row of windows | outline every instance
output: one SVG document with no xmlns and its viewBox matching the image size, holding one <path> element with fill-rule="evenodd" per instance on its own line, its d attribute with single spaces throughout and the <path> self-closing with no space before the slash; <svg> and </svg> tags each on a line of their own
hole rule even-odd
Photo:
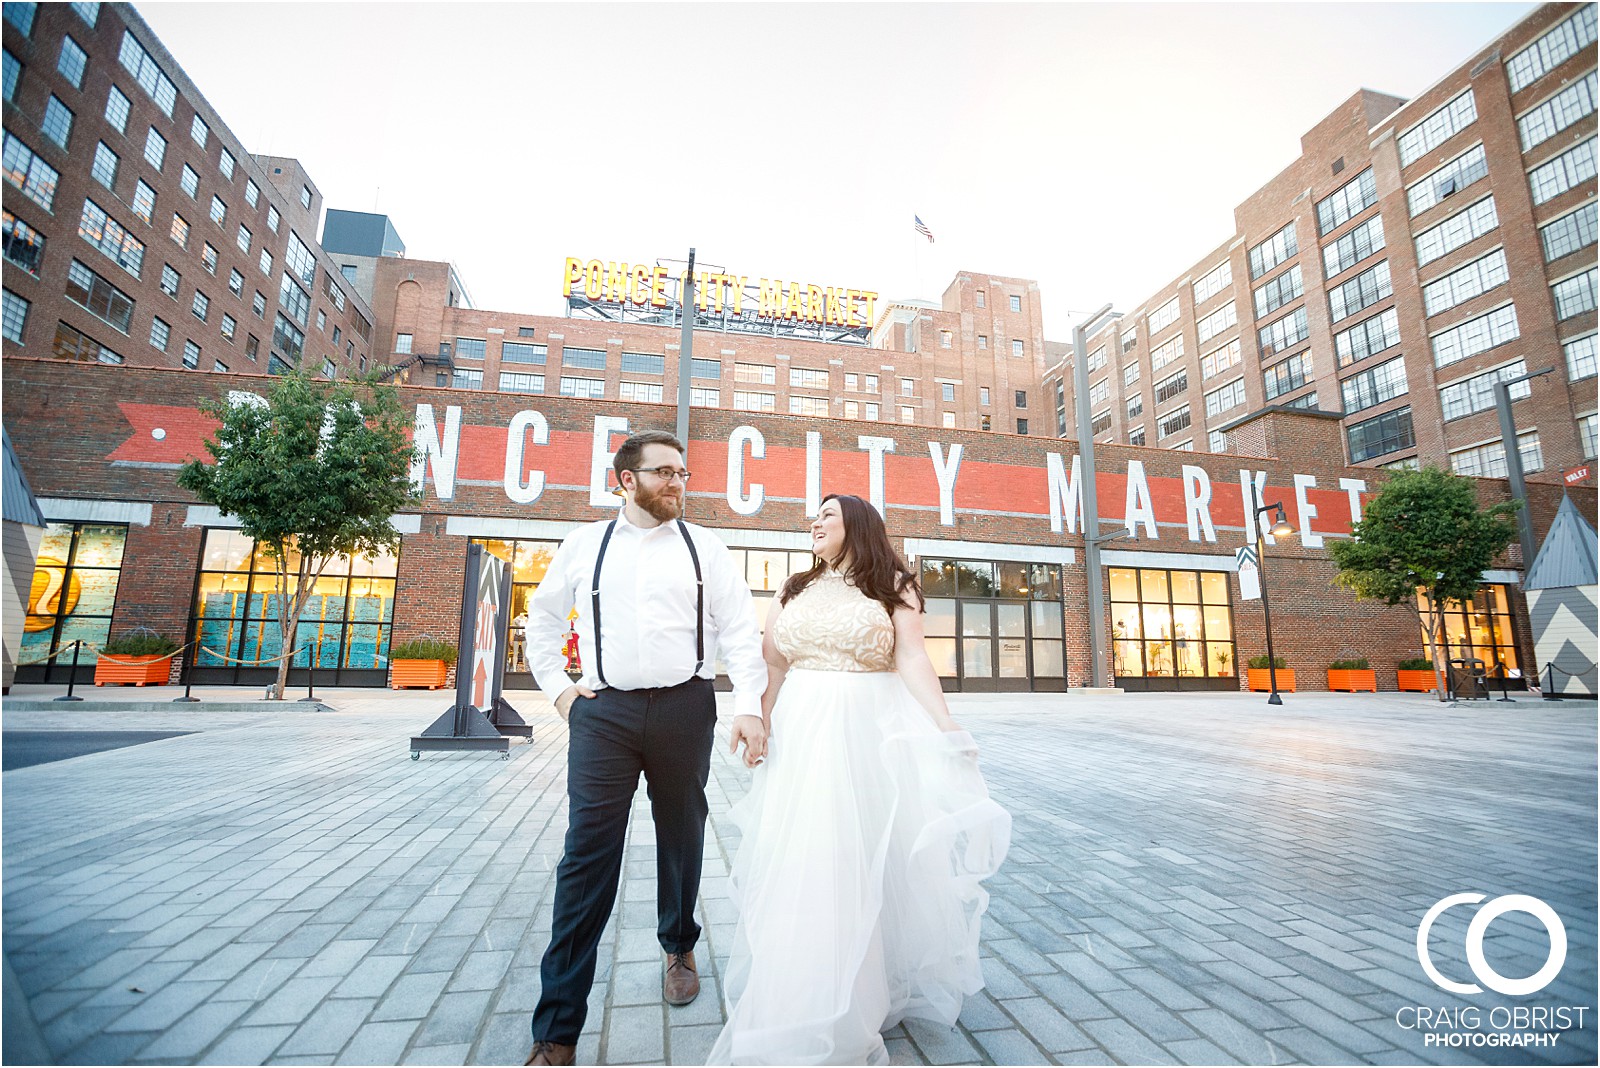
<svg viewBox="0 0 1600 1068">
<path fill-rule="evenodd" d="M 1245 403 L 1246 397 L 1244 379 L 1239 378 L 1218 389 L 1205 394 L 1205 404 L 1207 417 L 1209 418 Z"/>
<path fill-rule="evenodd" d="M 1343 367 L 1398 344 L 1400 340 L 1397 311 L 1391 308 L 1334 335 L 1336 359 L 1339 366 Z"/>
<path fill-rule="evenodd" d="M 1183 336 L 1181 332 L 1151 351 L 1151 365 L 1153 370 L 1158 369 L 1184 358 L 1185 353 Z"/>
<path fill-rule="evenodd" d="M 1596 138 L 1592 138 L 1570 149 L 1529 173 L 1530 188 L 1534 204 L 1540 205 L 1581 184 L 1594 181 L 1596 174 Z"/>
<path fill-rule="evenodd" d="M 1196 307 L 1231 286 L 1232 282 L 1231 260 L 1225 258 L 1221 263 L 1206 274 L 1192 286 L 1193 298 Z"/>
<path fill-rule="evenodd" d="M 1494 197 L 1490 195 L 1416 236 L 1415 241 L 1418 266 L 1423 266 L 1497 228 L 1498 220 Z"/>
<path fill-rule="evenodd" d="M 1409 214 L 1414 217 L 1426 211 L 1475 182 L 1488 176 L 1485 147 L 1479 143 L 1406 189 Z"/>
<path fill-rule="evenodd" d="M 1401 135 L 1396 142 L 1402 167 L 1408 166 L 1420 157 L 1451 138 L 1476 120 L 1477 116 L 1473 91 L 1470 87 Z"/>
<path fill-rule="evenodd" d="M 1237 324 L 1236 304 L 1232 299 L 1213 312 L 1197 322 L 1197 341 L 1202 344 Z"/>
<path fill-rule="evenodd" d="M 1451 468 L 1456 474 L 1487 478 L 1505 478 L 1508 474 L 1504 444 L 1500 439 L 1477 446 L 1450 452 Z M 1517 436 L 1518 451 L 1524 472 L 1530 473 L 1542 470 L 1544 466 L 1541 444 L 1536 431 L 1530 430 Z"/>
<path fill-rule="evenodd" d="M 1150 336 L 1153 337 L 1162 330 L 1177 320 L 1179 315 L 1179 302 L 1177 297 L 1173 297 L 1154 312 L 1150 314 L 1148 319 Z"/>
<path fill-rule="evenodd" d="M 1495 407 L 1494 387 L 1496 383 L 1522 377 L 1526 372 L 1525 361 L 1520 359 L 1503 367 L 1473 376 L 1441 387 L 1439 393 L 1444 420 L 1450 421 Z M 1531 395 L 1531 383 L 1524 381 L 1507 388 L 1512 400 L 1525 398 Z"/>
<path fill-rule="evenodd" d="M 1422 292 L 1426 314 L 1432 317 L 1509 281 L 1504 248 L 1498 248 L 1487 255 L 1462 266 L 1423 287 Z"/>
<path fill-rule="evenodd" d="M 1375 215 L 1323 249 L 1325 277 L 1332 278 L 1362 260 L 1385 248 L 1385 237 L 1382 215 Z"/>
<path fill-rule="evenodd" d="M 1303 295 L 1302 271 L 1298 263 L 1290 269 L 1253 290 L 1255 318 L 1259 320 Z"/>
<path fill-rule="evenodd" d="M 1264 391 L 1266 399 L 1270 400 L 1299 388 L 1312 379 L 1312 364 L 1310 351 L 1298 353 L 1263 371 Z"/>
<path fill-rule="evenodd" d="M 1516 310 L 1514 304 L 1507 304 L 1435 335 L 1430 339 L 1436 367 L 1442 368 L 1519 337 L 1520 331 Z"/>
<path fill-rule="evenodd" d="M 1539 233 L 1546 262 L 1554 261 L 1596 243 L 1597 217 L 1597 206 L 1593 201 L 1580 208 L 1565 215 L 1540 228 Z"/>
<path fill-rule="evenodd" d="M 1249 250 L 1249 263 L 1252 282 L 1298 253 L 1295 222 L 1291 221 L 1282 229 L 1260 244 Z"/>
<path fill-rule="evenodd" d="M 1328 297 L 1332 322 L 1336 323 L 1392 295 L 1392 289 L 1389 262 L 1385 259 L 1357 275 L 1348 281 L 1329 290 Z"/>
<path fill-rule="evenodd" d="M 1341 382 L 1341 398 L 1346 413 L 1353 413 L 1387 402 L 1408 392 L 1408 382 L 1403 357 L 1397 357 L 1375 366 Z"/>
<path fill-rule="evenodd" d="M 1558 321 L 1564 321 L 1584 313 L 1596 311 L 1596 269 L 1560 281 L 1550 287 Z"/>
<path fill-rule="evenodd" d="M 1326 235 L 1377 203 L 1376 185 L 1372 168 L 1368 167 L 1354 179 L 1317 203 L 1316 208 L 1320 235 Z"/>
<path fill-rule="evenodd" d="M 1506 72 L 1512 93 L 1520 91 L 1551 70 L 1594 43 L 1596 39 L 1596 7 L 1591 4 L 1583 4 L 1576 13 L 1552 29 L 1506 62 Z"/>
<path fill-rule="evenodd" d="M 1597 72 L 1592 71 L 1519 119 L 1518 126 L 1522 149 L 1525 153 L 1594 112 L 1596 107 Z"/>
<path fill-rule="evenodd" d="M 1406 406 L 1348 426 L 1346 432 L 1350 461 L 1356 463 L 1414 447 L 1415 443 L 1411 408 Z"/>
</svg>

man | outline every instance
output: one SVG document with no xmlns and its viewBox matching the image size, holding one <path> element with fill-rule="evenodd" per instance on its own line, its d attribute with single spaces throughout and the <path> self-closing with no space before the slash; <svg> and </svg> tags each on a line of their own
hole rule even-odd
<svg viewBox="0 0 1600 1068">
<path fill-rule="evenodd" d="M 665 955 L 663 998 L 672 1005 L 689 1004 L 700 991 L 693 951 L 701 930 L 692 913 L 698 894 L 707 805 L 705 794 L 716 713 L 712 679 L 719 650 L 734 685 L 731 751 L 744 744 L 744 762 L 751 767 L 764 756 L 766 739 L 759 703 L 768 678 L 751 594 L 726 547 L 712 534 L 681 521 L 689 475 L 680 442 L 666 432 L 650 431 L 632 435 L 615 454 L 614 467 L 625 501 L 618 518 L 582 527 L 563 542 L 529 604 L 526 649 L 533 676 L 569 725 L 568 778 L 569 826 L 558 871 L 551 942 L 541 965 L 541 997 L 532 1019 L 533 1050 L 527 1064 L 572 1064 L 594 977 L 598 942 L 617 896 L 628 815 L 641 771 L 648 785 L 657 840 L 658 938 Z M 570 683 L 560 653 L 570 610 L 576 605 L 582 677 Z"/>
</svg>

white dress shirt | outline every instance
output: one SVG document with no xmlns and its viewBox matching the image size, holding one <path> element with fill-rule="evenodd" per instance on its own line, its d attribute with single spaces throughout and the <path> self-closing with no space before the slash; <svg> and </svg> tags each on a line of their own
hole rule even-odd
<svg viewBox="0 0 1600 1068">
<path fill-rule="evenodd" d="M 556 552 L 541 583 L 529 601 L 525 648 L 528 664 L 541 689 L 553 700 L 571 684 L 561 652 L 569 627 L 568 614 L 576 606 L 580 657 L 584 672 L 578 684 L 597 690 L 606 685 L 627 690 L 677 685 L 694 675 L 696 656 L 696 591 L 694 566 L 676 520 L 646 529 L 631 523 L 621 509 L 605 553 L 600 589 L 605 684 L 597 678 L 591 589 L 597 555 L 608 521 L 593 523 L 570 534 Z M 701 678 L 714 678 L 718 656 L 725 660 L 733 687 L 735 715 L 758 715 L 768 676 L 752 596 L 727 547 L 705 529 L 686 523 L 700 561 L 704 581 L 705 641 Z"/>
</svg>

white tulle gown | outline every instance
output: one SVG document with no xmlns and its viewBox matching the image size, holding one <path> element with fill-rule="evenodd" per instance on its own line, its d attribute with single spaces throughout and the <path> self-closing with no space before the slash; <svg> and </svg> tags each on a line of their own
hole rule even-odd
<svg viewBox="0 0 1600 1068">
<path fill-rule="evenodd" d="M 1009 846 L 1010 816 L 988 796 L 972 738 L 965 732 L 942 733 L 893 671 L 894 633 L 888 612 L 830 571 L 783 608 L 774 639 L 791 665 L 775 705 L 768 759 L 754 771 L 751 790 L 730 812 L 743 835 L 731 876 L 739 920 L 722 981 L 728 1020 L 708 1058 L 708 1064 L 883 1064 L 888 1060 L 881 1033 L 908 1016 L 953 1025 L 967 996 L 982 989 L 978 930 L 989 898 L 980 881 L 996 872 Z"/>
</svg>

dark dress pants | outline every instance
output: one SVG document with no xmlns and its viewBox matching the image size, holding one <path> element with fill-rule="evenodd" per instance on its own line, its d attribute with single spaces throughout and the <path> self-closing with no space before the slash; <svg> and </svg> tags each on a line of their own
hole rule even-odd
<svg viewBox="0 0 1600 1068">
<path fill-rule="evenodd" d="M 702 930 L 693 916 L 700 880 L 707 805 L 705 794 L 716 713 L 712 680 L 696 677 L 678 686 L 626 691 L 606 688 L 593 699 L 577 698 L 570 711 L 568 770 L 569 820 L 564 855 L 558 866 L 551 941 L 541 964 L 541 996 L 532 1020 L 533 1039 L 576 1045 L 584 1022 L 595 972 L 598 943 L 614 905 L 619 885 L 628 817 L 640 773 L 645 774 L 656 832 L 659 941 L 666 952 L 692 951 Z"/>
</svg>

